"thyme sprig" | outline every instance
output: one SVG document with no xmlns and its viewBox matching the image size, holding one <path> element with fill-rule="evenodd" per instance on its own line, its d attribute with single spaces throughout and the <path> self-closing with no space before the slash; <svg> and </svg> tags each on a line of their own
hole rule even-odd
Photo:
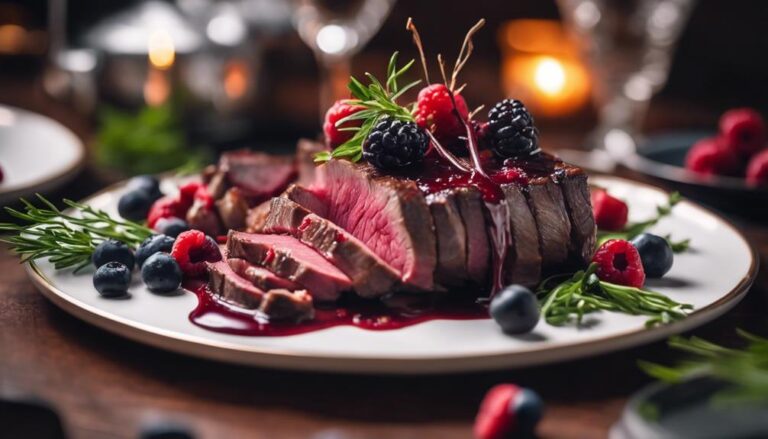
<svg viewBox="0 0 768 439">
<path fill-rule="evenodd" d="M 666 366 L 643 361 L 639 361 L 640 368 L 650 375 L 665 382 L 676 383 L 690 378 L 706 376 L 718 379 L 730 385 L 712 397 L 715 403 L 768 403 L 768 339 L 754 335 L 738 329 L 737 334 L 748 343 L 743 349 L 727 348 L 697 337 L 685 338 L 678 336 L 669 339 L 669 346 L 692 355 L 692 357 L 674 366 Z"/>
<path fill-rule="evenodd" d="M 650 317 L 645 325 L 649 327 L 667 323 L 684 318 L 687 310 L 693 309 L 692 305 L 679 303 L 660 293 L 648 290 L 614 284 L 600 280 L 595 273 L 598 265 L 594 262 L 585 270 L 579 271 L 571 276 L 565 275 L 554 276 L 544 280 L 538 287 L 537 292 L 541 304 L 541 315 L 550 325 L 561 326 L 572 322 L 581 324 L 585 315 L 599 311 L 614 311 L 634 315 L 644 315 Z"/>
<path fill-rule="evenodd" d="M 655 216 L 647 220 L 628 224 L 623 230 L 616 232 L 598 230 L 597 235 L 597 242 L 598 246 L 610 239 L 617 239 L 630 240 L 643 233 L 648 229 L 659 223 L 659 221 L 671 214 L 674 207 L 683 199 L 679 192 L 671 192 L 666 203 L 667 204 L 658 205 L 656 209 L 657 211 Z M 673 241 L 670 235 L 666 235 L 665 237 L 675 253 L 679 253 L 687 251 L 690 245 L 690 240 Z"/>
<path fill-rule="evenodd" d="M 398 82 L 416 61 L 412 60 L 401 67 L 397 66 L 398 52 L 394 52 L 388 63 L 386 80 L 383 84 L 373 75 L 366 72 L 365 75 L 370 82 L 367 86 L 354 77 L 350 77 L 348 87 L 354 99 L 347 100 L 349 104 L 363 107 L 364 109 L 341 119 L 336 122 L 336 126 L 342 131 L 350 131 L 354 132 L 353 136 L 347 141 L 330 152 L 324 151 L 315 155 L 315 162 L 324 162 L 334 158 L 343 158 L 354 162 L 359 161 L 362 156 L 362 144 L 376 124 L 382 117 L 387 116 L 406 121 L 413 122 L 414 118 L 410 109 L 397 103 L 397 99 L 409 90 L 419 84 L 420 80 L 413 81 L 401 87 Z M 359 127 L 343 127 L 344 124 L 351 121 L 363 121 Z"/>
<path fill-rule="evenodd" d="M 71 215 L 61 210 L 43 196 L 37 194 L 37 198 L 44 206 L 38 207 L 25 199 L 20 200 L 24 206 L 24 212 L 8 207 L 4 208 L 11 216 L 25 222 L 22 224 L 0 223 L 0 232 L 10 232 L 10 235 L 0 238 L 1 242 L 9 243 L 15 252 L 21 255 L 23 262 L 48 257 L 56 269 L 72 267 L 77 271 L 89 265 L 93 251 L 100 242 L 109 239 L 116 239 L 130 246 L 136 246 L 153 233 L 150 229 L 140 224 L 129 221 L 116 220 L 105 212 L 80 203 L 65 199 L 63 203 L 74 211 Z"/>
</svg>

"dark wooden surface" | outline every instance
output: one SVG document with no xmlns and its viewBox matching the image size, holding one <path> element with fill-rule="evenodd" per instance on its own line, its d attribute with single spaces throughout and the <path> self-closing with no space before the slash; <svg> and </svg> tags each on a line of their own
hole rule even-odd
<svg viewBox="0 0 768 439">
<path fill-rule="evenodd" d="M 439 438 L 470 438 L 473 419 L 484 392 L 495 383 L 512 382 L 538 390 L 547 403 L 547 411 L 538 433 L 545 438 L 603 438 L 619 416 L 627 397 L 650 381 L 636 368 L 637 359 L 670 362 L 678 356 L 660 343 L 568 363 L 492 373 L 418 377 L 353 376 L 287 372 L 235 366 L 173 354 L 128 341 L 84 323 L 62 311 L 38 294 L 13 255 L 4 246 L 0 247 L 0 398 L 37 397 L 49 403 L 60 415 L 70 438 L 135 438 L 142 425 L 160 420 L 171 420 L 187 424 L 199 437 L 212 438 Z M 764 263 L 756 284 L 742 303 L 718 320 L 692 332 L 722 342 L 732 341 L 734 328 L 739 327 L 767 335 L 768 281 Z M 27 83 L 27 88 L 2 89 L 0 100 L 50 114 L 86 137 L 89 125 L 63 107 L 47 102 L 38 89 Z M 768 255 L 768 226 L 740 218 L 735 222 L 765 259 Z M 82 197 L 99 189 L 103 180 L 87 172 L 52 196 Z"/>
</svg>

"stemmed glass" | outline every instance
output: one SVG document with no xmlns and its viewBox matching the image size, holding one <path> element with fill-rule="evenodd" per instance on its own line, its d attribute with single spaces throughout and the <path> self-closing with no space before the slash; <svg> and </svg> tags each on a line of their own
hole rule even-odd
<svg viewBox="0 0 768 439">
<path fill-rule="evenodd" d="M 294 0 L 293 23 L 303 41 L 313 50 L 321 69 L 320 115 L 337 99 L 347 96 L 346 84 L 350 74 L 350 58 L 361 49 L 379 29 L 396 0 Z"/>
<path fill-rule="evenodd" d="M 633 153 L 640 126 L 644 119 L 651 97 L 660 90 L 667 80 L 673 50 L 697 0 L 558 0 L 560 11 L 568 27 L 578 36 L 595 79 L 593 88 L 595 100 L 598 106 L 600 123 L 591 140 L 592 146 L 604 148 L 615 157 Z"/>
</svg>

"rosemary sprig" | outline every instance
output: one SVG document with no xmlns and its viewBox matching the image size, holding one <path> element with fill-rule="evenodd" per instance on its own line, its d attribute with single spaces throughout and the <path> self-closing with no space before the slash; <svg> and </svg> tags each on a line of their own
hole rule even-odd
<svg viewBox="0 0 768 439">
<path fill-rule="evenodd" d="M 95 247 L 101 242 L 108 239 L 116 239 L 130 246 L 136 246 L 153 233 L 150 229 L 140 224 L 129 221 L 115 220 L 105 212 L 67 199 L 63 200 L 64 204 L 75 211 L 75 215 L 66 213 L 38 193 L 37 198 L 44 206 L 38 207 L 24 199 L 20 199 L 25 208 L 23 212 L 9 207 L 4 208 L 12 217 L 22 220 L 26 224 L 0 223 L 0 231 L 12 233 L 8 236 L 0 239 L 0 241 L 10 244 L 12 249 L 22 257 L 22 262 L 48 257 L 56 269 L 74 267 L 76 272 L 88 265 Z"/>
<path fill-rule="evenodd" d="M 383 84 L 375 76 L 369 73 L 364 74 L 371 83 L 365 85 L 354 77 L 350 77 L 348 87 L 354 99 L 347 100 L 352 105 L 362 106 L 364 109 L 339 120 L 336 125 L 340 130 L 355 132 L 351 138 L 331 152 L 321 152 L 315 155 L 315 162 L 324 162 L 334 158 L 343 158 L 355 162 L 362 158 L 362 144 L 376 124 L 382 117 L 387 116 L 406 121 L 415 121 L 410 109 L 397 103 L 397 99 L 409 90 L 419 84 L 420 80 L 411 82 L 401 87 L 398 82 L 416 61 L 412 60 L 401 67 L 397 66 L 398 52 L 394 52 L 388 63 L 386 80 Z M 363 121 L 360 127 L 342 127 L 342 125 L 351 121 Z"/>
<path fill-rule="evenodd" d="M 670 215 L 674 207 L 683 199 L 679 192 L 672 192 L 669 196 L 666 204 L 657 206 L 657 212 L 655 216 L 645 221 L 628 224 L 623 230 L 618 232 L 600 231 L 597 232 L 597 242 L 598 246 L 610 239 L 617 239 L 630 240 L 643 233 L 649 228 L 658 224 L 660 220 Z M 690 245 L 690 239 L 679 241 L 673 241 L 669 234 L 666 238 L 675 253 L 679 253 L 687 251 Z"/>
<path fill-rule="evenodd" d="M 649 327 L 667 323 L 684 318 L 687 310 L 693 309 L 692 305 L 679 303 L 662 294 L 652 291 L 619 285 L 603 281 L 596 276 L 597 264 L 593 263 L 585 270 L 577 272 L 563 281 L 563 275 L 554 276 L 544 280 L 536 290 L 541 304 L 541 315 L 550 324 L 560 326 L 573 322 L 581 324 L 585 315 L 594 312 L 603 310 L 620 312 L 633 315 L 644 315 L 650 317 L 645 325 Z"/>
<path fill-rule="evenodd" d="M 670 347 L 691 354 L 693 357 L 674 366 L 666 366 L 643 361 L 639 361 L 640 368 L 650 375 L 665 382 L 676 383 L 689 378 L 706 376 L 715 378 L 731 385 L 714 396 L 713 402 L 729 404 L 736 403 L 768 403 L 768 339 L 750 334 L 741 330 L 736 331 L 748 344 L 742 349 L 727 348 L 696 337 L 686 338 L 674 337 L 669 340 Z"/>
</svg>

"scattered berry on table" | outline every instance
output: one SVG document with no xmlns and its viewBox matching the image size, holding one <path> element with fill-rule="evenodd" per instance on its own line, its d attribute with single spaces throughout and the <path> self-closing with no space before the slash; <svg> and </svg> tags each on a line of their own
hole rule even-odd
<svg viewBox="0 0 768 439">
<path fill-rule="evenodd" d="M 534 294 L 526 287 L 519 285 L 510 285 L 494 296 L 491 302 L 489 310 L 492 317 L 505 333 L 512 334 L 522 334 L 530 332 L 538 322 L 540 313 L 537 300 Z"/>
<path fill-rule="evenodd" d="M 152 255 L 159 252 L 170 253 L 174 244 L 175 240 L 173 237 L 162 234 L 157 234 L 149 237 L 143 241 L 137 249 L 135 254 L 136 258 L 136 263 L 140 268 L 146 260 L 148 258 Z"/>
<path fill-rule="evenodd" d="M 414 117 L 418 126 L 426 130 L 431 130 L 434 135 L 443 146 L 452 147 L 458 142 L 460 136 L 466 137 L 466 130 L 461 118 L 466 122 L 468 118 L 468 111 L 466 102 L 460 94 L 453 94 L 458 114 L 454 111 L 454 106 L 450 96 L 450 90 L 443 84 L 432 84 L 420 90 L 418 95 Z"/>
<path fill-rule="evenodd" d="M 215 262 L 221 260 L 222 256 L 218 245 L 215 240 L 198 230 L 191 230 L 181 233 L 176 239 L 171 254 L 178 263 L 184 275 L 192 277 L 198 277 L 203 276 L 206 272 L 206 267 L 205 262 Z"/>
<path fill-rule="evenodd" d="M 626 226 L 628 219 L 628 205 L 621 200 L 612 196 L 605 189 L 595 189 L 591 191 L 591 202 L 596 224 L 599 229 L 607 231 L 617 231 L 621 230 Z"/>
<path fill-rule="evenodd" d="M 180 218 L 174 217 L 169 217 L 167 218 L 162 218 L 157 221 L 155 225 L 155 229 L 162 234 L 175 238 L 181 233 L 190 230 L 190 228 L 187 222 Z"/>
<path fill-rule="evenodd" d="M 718 138 L 706 138 L 695 143 L 688 152 L 685 159 L 685 167 L 690 170 L 699 174 L 709 176 L 713 175 L 734 176 L 738 176 L 742 169 L 742 164 L 740 159 L 734 151 L 725 147 L 722 140 Z"/>
<path fill-rule="evenodd" d="M 376 125 L 362 144 L 363 156 L 369 163 L 382 170 L 393 170 L 409 166 L 422 161 L 429 144 L 428 135 L 414 123 L 387 117 L 383 117 Z"/>
<path fill-rule="evenodd" d="M 163 196 L 163 194 L 160 189 L 160 184 L 157 178 L 151 175 L 141 175 L 131 178 L 127 184 L 127 188 L 133 190 L 138 189 L 146 191 L 154 201 Z"/>
<path fill-rule="evenodd" d="M 126 294 L 131 280 L 131 270 L 123 263 L 112 261 L 100 266 L 93 275 L 93 284 L 96 290 L 104 297 L 118 297 Z"/>
<path fill-rule="evenodd" d="M 183 184 L 179 188 L 178 200 L 182 215 L 187 212 L 194 202 L 197 193 L 201 191 L 207 191 L 206 186 L 201 182 L 194 181 Z"/>
<path fill-rule="evenodd" d="M 337 127 L 336 123 L 340 120 L 364 109 L 364 107 L 352 105 L 345 100 L 337 100 L 326 112 L 323 125 L 323 129 L 328 147 L 334 148 L 344 143 L 354 135 L 353 131 L 339 130 L 342 128 L 361 127 L 363 121 L 359 120 L 349 121 Z"/>
<path fill-rule="evenodd" d="M 607 241 L 600 246 L 594 255 L 592 261 L 598 264 L 596 273 L 599 279 L 610 283 L 632 287 L 641 288 L 644 284 L 646 275 L 643 266 L 638 250 L 629 241 L 617 239 L 613 239 Z"/>
<path fill-rule="evenodd" d="M 474 429 L 474 438 L 481 439 L 530 438 L 534 437 L 536 426 L 542 417 L 543 405 L 541 398 L 531 390 L 511 384 L 501 384 L 493 387 L 485 395 L 475 420 Z"/>
<path fill-rule="evenodd" d="M 488 113 L 488 130 L 487 139 L 494 152 L 499 156 L 504 158 L 511 157 L 523 157 L 539 153 L 538 132 L 534 124 L 534 120 L 521 101 L 505 99 L 494 106 Z"/>
<path fill-rule="evenodd" d="M 747 183 L 751 186 L 768 186 L 768 150 L 759 153 L 752 157 L 747 167 L 746 177 Z"/>
<path fill-rule="evenodd" d="M 180 204 L 179 200 L 171 196 L 164 196 L 153 203 L 147 216 L 147 225 L 151 228 L 155 228 L 159 220 L 163 218 L 181 218 L 185 213 Z"/>
<path fill-rule="evenodd" d="M 166 253 L 155 253 L 146 260 L 141 269 L 141 276 L 148 289 L 153 292 L 162 293 L 167 293 L 177 290 L 181 284 L 182 278 L 182 272 L 176 260 L 170 255 Z"/>
<path fill-rule="evenodd" d="M 96 247 L 92 255 L 92 261 L 95 267 L 98 268 L 110 262 L 120 262 L 130 269 L 134 268 L 135 258 L 133 251 L 124 243 L 113 239 L 109 239 L 102 242 Z"/>
<path fill-rule="evenodd" d="M 727 111 L 720 117 L 720 131 L 725 141 L 725 145 L 730 149 L 743 156 L 748 157 L 756 153 L 765 147 L 766 143 L 766 128 L 764 120 L 759 113 L 754 110 L 747 108 L 738 108 Z"/>
<path fill-rule="evenodd" d="M 671 269 L 674 259 L 674 253 L 667 239 L 659 236 L 648 233 L 643 233 L 630 240 L 637 250 L 641 259 L 645 274 L 649 278 L 661 278 Z"/>
<path fill-rule="evenodd" d="M 134 189 L 123 194 L 118 201 L 118 212 L 122 218 L 134 221 L 139 221 L 145 219 L 154 201 L 148 192 L 142 189 Z"/>
</svg>

